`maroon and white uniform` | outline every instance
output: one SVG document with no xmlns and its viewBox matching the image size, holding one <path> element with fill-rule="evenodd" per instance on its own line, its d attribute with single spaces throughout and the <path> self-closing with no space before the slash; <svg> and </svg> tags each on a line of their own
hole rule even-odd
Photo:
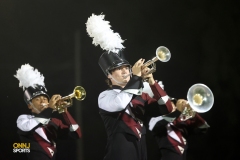
<svg viewBox="0 0 240 160">
<path fill-rule="evenodd" d="M 98 99 L 99 108 L 99 112 L 103 120 L 105 127 L 107 133 L 108 139 L 104 160 L 146 160 L 147 158 L 146 146 L 145 137 L 146 130 L 143 124 L 144 119 L 145 115 L 153 116 L 157 115 L 161 115 L 169 113 L 172 109 L 169 100 L 166 100 L 166 104 L 160 106 L 157 100 L 166 95 L 166 94 L 157 83 L 151 86 L 156 99 L 151 98 L 147 93 L 142 93 L 143 84 L 142 83 L 142 78 L 137 76 L 133 76 L 124 88 L 117 86 L 113 86 L 111 89 L 101 92 Z"/>
<path fill-rule="evenodd" d="M 66 112 L 62 113 L 63 117 L 65 121 L 64 124 L 60 119 L 52 118 L 51 119 L 52 109 L 49 108 L 44 110 L 39 114 L 31 115 L 20 115 L 17 120 L 18 133 L 20 137 L 22 143 L 30 143 L 30 153 L 26 153 L 29 159 L 38 160 L 51 160 L 55 159 L 56 153 L 56 143 L 55 143 L 57 139 L 62 139 L 66 138 L 70 135 L 71 137 L 76 138 L 76 139 L 81 137 L 81 133 L 79 125 L 76 122 L 72 117 L 69 112 Z"/>
<path fill-rule="evenodd" d="M 187 120 L 185 121 L 181 121 L 179 117 L 181 113 L 177 110 L 165 116 L 163 116 L 155 117 L 150 120 L 149 125 L 149 130 L 151 130 L 156 140 L 161 152 L 161 156 L 162 156 L 161 160 L 185 160 L 186 158 L 186 151 L 188 146 L 187 141 L 188 136 L 192 134 L 205 133 L 207 129 L 209 126 L 206 122 L 200 115 L 196 113 L 195 117 Z"/>
<path fill-rule="evenodd" d="M 146 123 L 148 123 L 148 128 L 153 134 L 155 138 L 160 149 L 161 155 L 161 160 L 185 160 L 186 158 L 186 152 L 188 144 L 187 145 L 187 140 L 186 140 L 189 135 L 199 133 L 205 133 L 207 129 L 209 126 L 205 120 L 197 113 L 196 114 L 194 118 L 189 119 L 185 121 L 181 121 L 179 116 L 182 115 L 180 111 L 177 110 L 173 112 L 165 115 L 161 115 L 154 117 L 150 117 Z M 149 88 L 148 88 L 145 83 L 145 89 L 144 91 L 150 95 L 150 96 L 156 98 L 154 97 L 156 96 L 151 93 L 152 87 L 150 91 Z M 168 97 L 167 94 L 166 97 Z"/>
</svg>

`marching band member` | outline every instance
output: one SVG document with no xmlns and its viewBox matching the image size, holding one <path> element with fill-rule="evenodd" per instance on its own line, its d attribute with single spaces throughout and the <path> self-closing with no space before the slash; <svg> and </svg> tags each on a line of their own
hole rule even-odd
<svg viewBox="0 0 240 160">
<path fill-rule="evenodd" d="M 65 121 L 63 123 L 60 119 L 52 118 L 52 114 L 56 109 L 56 105 L 66 104 L 60 100 L 61 96 L 57 94 L 50 98 L 45 87 L 43 75 L 31 66 L 29 64 L 21 65 L 21 68 L 17 70 L 15 77 L 19 80 L 19 87 L 22 87 L 24 91 L 24 100 L 31 112 L 31 114 L 24 114 L 19 116 L 17 120 L 18 133 L 20 137 L 21 142 L 26 143 L 30 143 L 30 153 L 26 153 L 29 160 L 52 160 L 56 159 L 56 140 L 66 138 L 70 135 L 72 137 L 77 139 L 81 137 L 81 133 L 79 125 L 75 121 L 67 110 L 67 107 L 62 114 Z"/>
<path fill-rule="evenodd" d="M 180 99 L 176 100 L 175 98 L 171 98 L 173 109 L 172 113 L 167 114 L 162 116 L 152 117 L 147 121 L 148 125 L 148 128 L 152 133 L 158 145 L 161 155 L 161 160 L 186 160 L 186 155 L 188 147 L 187 139 L 190 135 L 195 134 L 201 134 L 206 132 L 209 126 L 205 120 L 197 113 L 191 118 L 184 120 L 184 116 L 181 118 L 182 113 L 185 109 L 185 106 L 189 110 L 190 106 L 185 99 Z M 148 93 L 151 97 L 155 97 L 154 96 L 148 84 L 144 81 L 144 88 L 143 92 Z M 161 83 L 162 89 L 164 84 Z"/>
<path fill-rule="evenodd" d="M 140 59 L 131 67 L 128 61 L 124 58 L 122 49 L 124 48 L 121 43 L 123 42 L 118 34 L 113 32 L 110 28 L 109 22 L 104 20 L 104 15 L 100 15 L 98 16 L 93 14 L 86 23 L 89 36 L 93 38 L 93 44 L 100 45 L 102 49 L 106 50 L 99 59 L 99 64 L 102 70 L 108 79 L 107 80 L 110 88 L 100 93 L 98 98 L 99 112 L 104 123 L 108 138 L 107 141 L 106 152 L 104 160 L 147 160 L 147 152 L 145 138 L 146 129 L 143 123 L 145 115 L 161 115 L 166 114 L 172 111 L 172 106 L 169 99 L 165 99 L 165 103 L 159 107 L 158 99 L 165 96 L 166 94 L 158 84 L 154 80 L 152 74 L 147 75 L 148 77 L 148 81 L 157 99 L 150 98 L 148 94 L 142 92 L 144 75 L 148 71 L 147 67 L 143 72 L 142 67 L 145 59 Z"/>
</svg>

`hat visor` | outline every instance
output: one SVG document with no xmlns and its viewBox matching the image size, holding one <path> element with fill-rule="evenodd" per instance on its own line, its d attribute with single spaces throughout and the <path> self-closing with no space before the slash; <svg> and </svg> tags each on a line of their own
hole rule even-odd
<svg viewBox="0 0 240 160">
<path fill-rule="evenodd" d="M 129 63 L 125 62 L 122 62 L 118 63 L 110 67 L 108 70 L 109 71 L 113 70 L 122 66 L 127 66 L 131 67 L 131 65 Z"/>
<path fill-rule="evenodd" d="M 36 97 L 42 95 L 47 97 L 49 101 L 49 99 L 50 99 L 48 95 L 47 93 L 46 95 L 46 93 L 42 91 L 37 91 L 39 92 L 35 92 L 34 94 L 29 101 L 30 101 Z"/>
</svg>

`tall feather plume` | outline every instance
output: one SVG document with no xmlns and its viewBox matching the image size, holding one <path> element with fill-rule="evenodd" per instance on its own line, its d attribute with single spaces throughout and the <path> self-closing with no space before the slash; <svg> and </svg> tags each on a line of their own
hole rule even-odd
<svg viewBox="0 0 240 160">
<path fill-rule="evenodd" d="M 123 41 L 118 33 L 114 33 L 112 29 L 111 31 L 111 26 L 109 23 L 109 21 L 104 20 L 105 15 L 97 15 L 91 14 L 93 15 L 89 17 L 86 24 L 86 29 L 88 34 L 92 39 L 93 37 L 93 42 L 92 42 L 95 46 L 100 45 L 100 47 L 104 50 L 111 52 L 118 53 L 118 51 L 124 48 L 126 48 L 121 44 L 125 41 Z"/>
<path fill-rule="evenodd" d="M 40 85 L 45 86 L 44 81 L 44 77 L 38 70 L 33 68 L 33 67 L 28 64 L 25 64 L 20 67 L 22 68 L 19 68 L 14 76 L 15 77 L 19 80 L 19 85 L 20 89 L 22 86 L 23 90 L 24 90 L 29 87 L 31 86 L 31 87 L 35 88 L 37 84 Z"/>
</svg>

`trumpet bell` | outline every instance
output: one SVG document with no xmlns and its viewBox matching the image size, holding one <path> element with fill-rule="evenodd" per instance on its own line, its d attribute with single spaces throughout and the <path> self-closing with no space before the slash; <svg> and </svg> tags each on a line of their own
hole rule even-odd
<svg viewBox="0 0 240 160">
<path fill-rule="evenodd" d="M 74 95 L 75 99 L 76 99 L 80 101 L 84 100 L 86 96 L 86 92 L 84 88 L 80 86 L 76 86 L 74 89 Z"/>
<path fill-rule="evenodd" d="M 59 102 L 63 101 L 66 103 L 64 104 L 60 104 L 56 105 L 56 109 L 59 113 L 63 113 L 64 112 L 64 108 L 66 108 L 72 106 L 73 102 L 72 98 L 76 98 L 75 99 L 80 101 L 84 100 L 86 96 L 86 92 L 84 88 L 80 86 L 76 86 L 74 89 L 73 93 L 67 96 L 63 97 L 59 100 Z"/>
<path fill-rule="evenodd" d="M 171 53 L 170 53 L 169 49 L 164 46 L 161 46 L 157 48 L 156 52 L 156 56 L 160 61 L 165 62 L 169 61 L 171 57 Z"/>
<path fill-rule="evenodd" d="M 187 95 L 187 99 L 189 104 L 193 110 L 199 113 L 203 113 L 208 111 L 212 108 L 214 101 L 214 97 L 212 92 L 206 85 L 198 83 L 199 84 L 195 84 L 189 88 Z"/>
</svg>

